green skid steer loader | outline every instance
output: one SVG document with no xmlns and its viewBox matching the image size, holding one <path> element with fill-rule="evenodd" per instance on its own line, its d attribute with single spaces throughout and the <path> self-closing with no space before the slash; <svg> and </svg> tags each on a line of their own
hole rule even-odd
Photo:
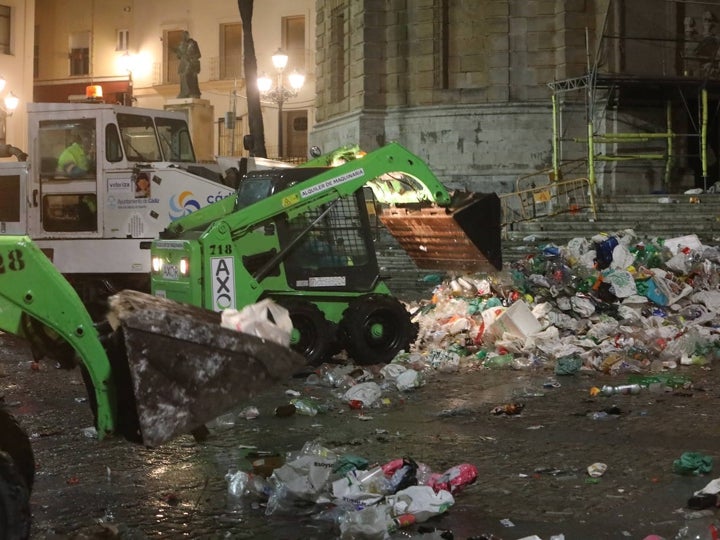
<svg viewBox="0 0 720 540">
<path fill-rule="evenodd" d="M 287 308 L 294 325 L 292 346 L 312 364 L 319 364 L 344 348 L 358 364 L 387 363 L 413 343 L 418 332 L 403 304 L 393 296 L 378 268 L 373 236 L 381 222 L 422 269 L 458 271 L 493 271 L 502 267 L 500 237 L 500 203 L 496 194 L 448 192 L 422 160 L 397 143 L 392 143 L 365 155 L 351 148 L 336 167 L 315 167 L 328 161 L 316 161 L 305 167 L 254 171 L 244 176 L 235 194 L 171 223 L 152 244 L 152 294 L 215 311 L 237 309 L 269 297 Z"/>
<path fill-rule="evenodd" d="M 101 439 L 112 434 L 121 435 L 131 441 L 153 447 L 181 434 L 192 433 L 197 439 L 206 434 L 205 423 L 229 410 L 258 391 L 287 378 L 306 364 L 305 358 L 288 348 L 257 337 L 221 327 L 218 313 L 129 290 L 123 291 L 112 297 L 107 321 L 95 324 L 76 292 L 39 248 L 26 236 L 0 236 L 0 330 L 29 339 L 50 338 L 47 328 L 54 332 L 52 344 L 58 344 L 58 336 L 74 350 L 85 381 L 98 435 Z M 29 538 L 31 517 L 29 499 L 34 480 L 35 462 L 28 436 L 11 414 L 0 404 L 0 540 Z"/>
</svg>

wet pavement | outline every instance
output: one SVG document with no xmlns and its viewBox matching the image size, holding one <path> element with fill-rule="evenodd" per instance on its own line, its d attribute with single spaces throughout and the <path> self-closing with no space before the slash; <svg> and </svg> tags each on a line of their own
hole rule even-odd
<svg viewBox="0 0 720 540">
<path fill-rule="evenodd" d="M 261 539 L 336 538 L 339 532 L 330 515 L 313 506 L 287 506 L 267 516 L 265 501 L 253 495 L 229 496 L 225 474 L 236 469 L 252 472 L 252 451 L 259 455 L 298 452 L 306 442 L 316 441 L 340 454 L 361 456 L 376 465 L 407 456 L 439 473 L 463 462 L 478 468 L 478 480 L 455 495 L 455 503 L 445 514 L 403 530 L 393 538 L 440 538 L 440 531 L 449 531 L 456 540 L 492 534 L 504 540 L 513 540 L 535 535 L 545 540 L 562 533 L 566 539 L 642 538 L 653 533 L 672 540 L 685 525 L 697 526 L 716 518 L 714 510 L 694 514 L 685 507 L 689 497 L 718 475 L 713 471 L 701 476 L 674 474 L 672 463 L 689 450 L 714 458 L 720 445 L 720 378 L 714 366 L 680 366 L 676 372 L 690 377 L 693 387 L 655 393 L 645 388 L 637 395 L 590 396 L 591 387 L 625 382 L 624 376 L 582 371 L 560 378 L 550 369 L 519 370 L 486 368 L 466 363 L 456 372 L 426 371 L 424 386 L 405 392 L 384 392 L 384 405 L 354 410 L 339 398 L 339 390 L 307 381 L 308 372 L 244 402 L 236 410 L 210 424 L 210 439 L 199 444 L 186 435 L 153 450 L 114 438 L 98 441 L 92 435 L 92 419 L 79 373 L 60 370 L 46 362 L 34 370 L 25 344 L 12 336 L 0 335 L 0 394 L 31 435 L 38 468 L 32 499 L 34 538 L 257 538 Z M 276 408 L 286 404 L 297 394 L 316 397 L 328 410 L 315 416 L 275 416 Z M 520 415 L 494 415 L 492 409 L 511 402 L 525 405 Z M 597 479 L 589 476 L 586 468 L 596 462 L 607 464 L 607 472 Z M 245 419 L 247 406 L 256 407 L 257 418 Z"/>
</svg>

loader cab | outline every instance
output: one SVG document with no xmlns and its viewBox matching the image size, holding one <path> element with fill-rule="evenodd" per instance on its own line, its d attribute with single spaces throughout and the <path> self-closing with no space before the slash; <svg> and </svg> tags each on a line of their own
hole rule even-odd
<svg viewBox="0 0 720 540">
<path fill-rule="evenodd" d="M 362 188 L 350 196 L 338 199 L 329 204 L 313 207 L 294 219 L 282 216 L 275 221 L 280 249 L 288 251 L 283 261 L 288 286 L 296 290 L 317 291 L 328 290 L 332 291 L 347 290 L 369 291 L 374 287 L 379 273 L 368 214 L 368 205 Z M 331 167 L 309 167 L 289 169 L 274 169 L 250 172 L 244 177 L 239 186 L 235 206 L 235 211 L 247 208 L 253 204 L 279 192 L 289 190 L 289 197 L 297 195 L 291 188 L 326 171 Z"/>
<path fill-rule="evenodd" d="M 309 291 L 369 291 L 375 287 L 379 273 L 367 210 L 367 204 L 363 188 L 354 193 L 326 204 L 310 209 L 293 220 L 278 220 L 278 234 L 281 246 L 289 246 L 293 243 L 285 260 L 285 273 L 288 285 L 296 290 Z"/>
</svg>

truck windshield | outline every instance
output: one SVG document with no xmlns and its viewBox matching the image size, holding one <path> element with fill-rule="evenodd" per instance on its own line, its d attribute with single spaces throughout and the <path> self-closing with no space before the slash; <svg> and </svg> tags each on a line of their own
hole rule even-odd
<svg viewBox="0 0 720 540">
<path fill-rule="evenodd" d="M 190 135 L 187 124 L 184 120 L 170 118 L 156 117 L 155 121 L 157 128 L 161 146 L 165 161 L 194 163 L 196 161 Z"/>
<path fill-rule="evenodd" d="M 147 116 L 132 114 L 118 113 L 117 118 L 124 150 L 127 160 L 137 162 L 149 162 L 162 161 L 162 157 L 154 124 L 151 117 Z"/>
</svg>

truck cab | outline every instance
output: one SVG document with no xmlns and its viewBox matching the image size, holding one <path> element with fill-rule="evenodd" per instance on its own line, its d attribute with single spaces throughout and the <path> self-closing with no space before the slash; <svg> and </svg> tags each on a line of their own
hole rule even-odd
<svg viewBox="0 0 720 540">
<path fill-rule="evenodd" d="M 99 289 L 132 288 L 149 291 L 150 255 L 145 247 L 172 221 L 234 193 L 234 181 L 216 164 L 197 164 L 185 114 L 176 112 L 96 103 L 28 103 L 29 158 L 27 162 L 3 162 L 0 167 L 0 234 L 28 234 L 71 282 L 92 296 Z M 84 152 L 85 167 L 69 167 L 67 149 L 74 144 L 74 152 Z"/>
</svg>

